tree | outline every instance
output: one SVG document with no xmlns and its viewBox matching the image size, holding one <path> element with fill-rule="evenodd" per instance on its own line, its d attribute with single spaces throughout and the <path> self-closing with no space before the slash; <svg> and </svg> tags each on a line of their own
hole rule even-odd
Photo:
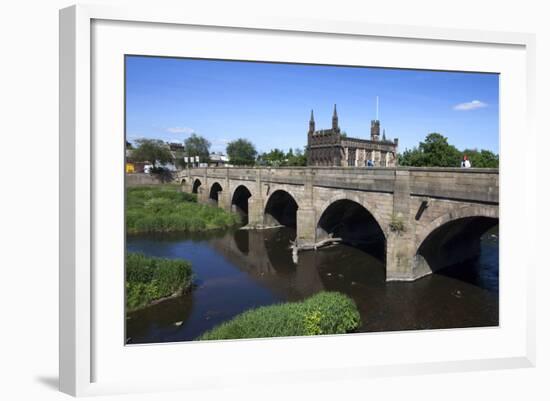
<svg viewBox="0 0 550 401">
<path fill-rule="evenodd" d="M 185 155 L 192 157 L 199 156 L 200 162 L 208 162 L 210 153 L 210 149 L 211 143 L 205 138 L 194 133 L 184 141 L 185 147 Z M 180 163 L 182 166 L 186 163 Z"/>
<path fill-rule="evenodd" d="M 277 149 L 272 149 L 270 152 L 261 154 L 259 157 L 259 163 L 264 164 L 272 166 L 279 166 L 284 164 L 285 162 L 286 157 L 283 151 L 279 149 L 275 148 Z"/>
<path fill-rule="evenodd" d="M 400 165 L 409 166 L 438 167 L 460 167 L 461 153 L 455 146 L 449 144 L 446 137 L 438 133 L 429 133 L 424 142 L 420 142 L 419 146 L 410 150 L 406 150 L 403 154 L 399 156 L 399 161 Z"/>
<path fill-rule="evenodd" d="M 228 143 L 226 150 L 230 163 L 237 165 L 251 165 L 255 164 L 257 152 L 254 146 L 251 142 L 246 139 L 242 138 L 235 140 Z"/>
<path fill-rule="evenodd" d="M 468 157 L 471 163 L 472 167 L 485 168 L 499 168 L 499 155 L 487 150 L 483 150 L 479 151 L 476 149 L 465 149 L 463 153 L 465 155 Z"/>
<path fill-rule="evenodd" d="M 461 153 L 457 148 L 447 143 L 447 138 L 438 133 L 431 133 L 426 137 L 425 142 L 419 143 L 419 148 L 424 155 L 424 165 L 430 167 L 457 167 L 460 165 Z"/>
<path fill-rule="evenodd" d="M 141 138 L 135 141 L 137 146 L 132 153 L 132 160 L 144 162 L 146 161 L 152 163 L 153 167 L 156 168 L 158 163 L 164 165 L 173 161 L 173 157 L 168 146 L 161 140 Z"/>
<path fill-rule="evenodd" d="M 290 149 L 288 154 L 287 155 L 287 160 L 286 164 L 289 166 L 306 166 L 307 164 L 307 157 L 306 153 L 302 151 L 298 148 L 297 147 L 294 151 L 293 153 L 292 149 Z"/>
</svg>

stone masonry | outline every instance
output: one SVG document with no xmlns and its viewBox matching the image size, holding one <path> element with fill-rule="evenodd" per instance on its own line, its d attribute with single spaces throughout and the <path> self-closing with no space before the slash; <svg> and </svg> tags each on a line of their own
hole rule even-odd
<svg viewBox="0 0 550 401">
<path fill-rule="evenodd" d="M 284 190 L 298 205 L 296 216 L 297 246 L 304 248 L 312 247 L 322 240 L 322 230 L 317 229 L 322 214 L 334 202 L 345 199 L 358 203 L 373 216 L 385 236 L 386 244 L 386 279 L 408 281 L 417 279 L 432 272 L 428 262 L 419 253 L 420 247 L 431 234 L 444 225 L 462 219 L 490 219 L 498 221 L 499 207 L 499 175 L 497 169 L 413 168 L 401 168 L 294 167 L 290 168 L 197 168 L 180 171 L 177 178 L 184 191 L 197 192 L 199 202 L 215 202 L 212 197 L 212 187 L 219 188 L 217 205 L 230 212 L 233 196 L 239 185 L 247 188 L 251 195 L 248 199 L 248 212 L 249 226 L 260 228 L 265 227 L 267 220 L 265 215 L 266 207 L 273 193 Z M 461 256 L 441 253 L 441 257 L 453 258 Z"/>
</svg>

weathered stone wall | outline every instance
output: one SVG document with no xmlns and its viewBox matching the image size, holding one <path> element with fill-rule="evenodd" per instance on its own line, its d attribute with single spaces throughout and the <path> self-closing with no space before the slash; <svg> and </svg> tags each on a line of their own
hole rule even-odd
<svg viewBox="0 0 550 401">
<path fill-rule="evenodd" d="M 207 202 L 212 186 L 217 183 L 223 188 L 219 195 L 218 206 L 230 211 L 234 192 L 242 184 L 252 194 L 248 201 L 249 223 L 251 227 L 264 227 L 266 223 L 264 215 L 270 196 L 278 190 L 285 191 L 294 199 L 298 206 L 296 214 L 298 245 L 306 247 L 325 239 L 318 236 L 322 235 L 317 229 L 319 220 L 326 209 L 336 201 L 346 199 L 358 203 L 371 213 L 384 233 L 386 240 L 386 271 L 388 280 L 413 280 L 430 273 L 430 267 L 418 256 L 418 251 L 423 242 L 433 231 L 449 222 L 470 217 L 485 217 L 498 219 L 499 188 L 498 170 L 484 169 L 387 168 L 310 167 L 304 168 L 205 168 L 179 172 L 178 182 L 185 181 L 184 190 L 191 191 L 193 182 L 198 179 L 202 182 L 198 198 L 200 202 Z"/>
<path fill-rule="evenodd" d="M 163 184 L 167 182 L 158 176 L 144 173 L 134 173 L 130 174 L 126 174 L 125 178 L 126 186 L 150 185 L 154 185 Z"/>
</svg>

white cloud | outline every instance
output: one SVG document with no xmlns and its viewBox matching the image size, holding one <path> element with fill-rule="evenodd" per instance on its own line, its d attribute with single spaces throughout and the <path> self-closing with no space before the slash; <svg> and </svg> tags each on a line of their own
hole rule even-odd
<svg viewBox="0 0 550 401">
<path fill-rule="evenodd" d="M 173 134 L 188 134 L 188 135 L 192 134 L 196 132 L 194 129 L 187 127 L 168 127 L 170 128 L 166 128 L 166 131 Z"/>
<path fill-rule="evenodd" d="M 453 107 L 454 110 L 462 111 L 466 111 L 471 110 L 487 107 L 489 105 L 479 100 L 471 100 L 473 101 L 458 104 Z"/>
</svg>

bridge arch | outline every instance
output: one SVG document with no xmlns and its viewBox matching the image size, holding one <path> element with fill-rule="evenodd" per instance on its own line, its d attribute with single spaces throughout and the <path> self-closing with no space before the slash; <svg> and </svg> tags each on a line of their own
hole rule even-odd
<svg viewBox="0 0 550 401">
<path fill-rule="evenodd" d="M 273 226 L 282 225 L 292 227 L 296 227 L 297 217 L 298 203 L 295 196 L 285 189 L 277 189 L 270 193 L 270 194 L 266 200 L 264 210 L 264 225 L 269 226 Z"/>
<path fill-rule="evenodd" d="M 457 220 L 465 218 L 484 217 L 498 220 L 499 216 L 498 211 L 498 206 L 484 205 L 472 205 L 453 210 L 442 215 L 433 220 L 427 225 L 419 231 L 417 232 L 415 244 L 417 250 L 430 234 L 437 229 L 447 223 Z"/>
<path fill-rule="evenodd" d="M 199 190 L 202 185 L 202 183 L 198 178 L 193 181 L 192 193 L 196 193 L 195 194 L 199 193 Z"/>
<path fill-rule="evenodd" d="M 335 199 L 323 208 L 317 221 L 316 228 L 316 242 L 331 238 L 340 238 L 343 242 L 371 250 L 381 258 L 385 258 L 386 236 L 382 226 L 377 218 L 369 210 L 357 196 L 354 200 L 349 197 L 340 197 Z"/>
<path fill-rule="evenodd" d="M 493 227 L 497 226 L 499 222 L 498 206 L 482 205 L 472 205 L 445 213 L 434 220 L 417 233 L 415 241 L 415 268 L 423 275 L 478 256 L 480 251 L 480 242 L 481 236 Z"/>
<path fill-rule="evenodd" d="M 223 190 L 223 188 L 220 183 L 216 181 L 217 182 L 213 182 L 210 188 L 209 195 L 209 199 L 217 204 L 219 201 L 220 194 Z"/>
<path fill-rule="evenodd" d="M 389 227 L 384 222 L 388 219 L 384 219 L 384 218 L 376 209 L 373 205 L 358 194 L 350 192 L 343 195 L 337 195 L 333 196 L 324 202 L 319 210 L 318 214 L 317 225 L 319 222 L 320 216 L 326 211 L 329 206 L 338 201 L 344 200 L 348 200 L 356 203 L 364 207 L 374 218 L 374 219 L 384 234 L 385 237 L 387 237 L 389 232 Z"/>
<path fill-rule="evenodd" d="M 246 185 L 240 184 L 233 191 L 231 195 L 231 210 L 237 213 L 246 220 L 248 219 L 248 205 L 249 199 L 252 195 L 252 193 Z"/>
</svg>

